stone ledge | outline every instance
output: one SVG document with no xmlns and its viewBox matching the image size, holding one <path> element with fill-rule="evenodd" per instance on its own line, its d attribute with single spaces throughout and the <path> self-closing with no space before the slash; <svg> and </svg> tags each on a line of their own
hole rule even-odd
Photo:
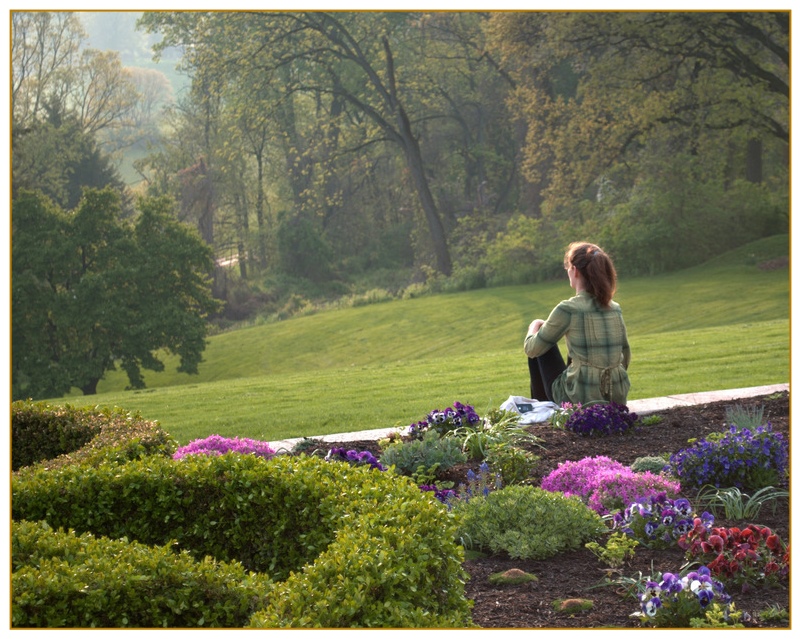
<svg viewBox="0 0 800 639">
<path fill-rule="evenodd" d="M 681 406 L 686 406 L 765 395 L 780 392 L 789 391 L 789 383 L 773 385 L 674 395 L 663 397 L 628 401 L 629 410 L 640 415 L 644 415 Z M 385 437 L 394 432 L 404 433 L 406 427 L 367 430 L 355 432 L 313 436 L 309 437 L 329 444 L 342 443 L 352 441 L 377 440 Z M 303 437 L 270 442 L 270 446 L 278 452 L 291 450 L 298 442 L 303 441 Z"/>
</svg>

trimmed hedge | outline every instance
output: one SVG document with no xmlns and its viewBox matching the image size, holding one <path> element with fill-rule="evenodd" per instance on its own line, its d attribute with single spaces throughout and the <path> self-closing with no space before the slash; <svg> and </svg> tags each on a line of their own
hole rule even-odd
<svg viewBox="0 0 800 639">
<path fill-rule="evenodd" d="M 254 616 L 252 624 L 258 627 L 453 627 L 470 625 L 470 604 L 464 596 L 463 549 L 456 544 L 455 518 L 407 479 L 367 468 L 311 457 L 279 457 L 268 460 L 250 455 L 227 454 L 219 456 L 191 456 L 177 461 L 157 455 L 119 465 L 104 462 L 94 467 L 74 465 L 50 470 L 38 468 L 12 478 L 12 519 L 46 520 L 51 526 L 163 547 L 171 542 L 200 559 L 209 555 L 220 561 L 238 561 L 248 570 L 265 573 L 286 583 L 278 584 L 264 611 Z"/>
<path fill-rule="evenodd" d="M 43 402 L 17 401 L 12 404 L 11 434 L 12 438 L 12 470 L 16 471 L 21 468 L 40 463 L 51 469 L 77 463 L 97 464 L 105 460 L 123 463 L 142 456 L 156 454 L 171 456 L 177 448 L 177 443 L 156 422 L 144 420 L 139 413 L 132 413 L 121 409 L 77 408 L 70 406 L 54 406 Z"/>
<path fill-rule="evenodd" d="M 239 563 L 218 562 L 208 557 L 198 562 L 186 552 L 176 553 L 168 546 L 154 547 L 133 542 L 96 538 L 89 533 L 78 536 L 72 531 L 55 531 L 44 522 L 19 522 L 12 526 L 12 628 L 31 628 L 101 627 L 105 628 L 206 627 L 211 628 L 240 627 L 246 624 L 254 611 L 264 606 L 273 582 L 265 575 L 246 571 Z"/>
</svg>

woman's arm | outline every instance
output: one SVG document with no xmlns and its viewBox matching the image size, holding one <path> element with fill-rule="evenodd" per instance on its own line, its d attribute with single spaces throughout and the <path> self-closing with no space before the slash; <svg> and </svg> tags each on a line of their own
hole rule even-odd
<svg viewBox="0 0 800 639">
<path fill-rule="evenodd" d="M 546 321 L 538 320 L 531 322 L 524 343 L 524 350 L 528 357 L 536 357 L 547 351 L 565 335 L 570 325 L 571 314 L 564 306 L 563 302 L 553 309 Z"/>
</svg>

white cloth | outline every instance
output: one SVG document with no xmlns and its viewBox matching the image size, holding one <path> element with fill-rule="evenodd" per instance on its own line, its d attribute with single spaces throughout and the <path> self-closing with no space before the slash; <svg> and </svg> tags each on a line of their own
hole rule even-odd
<svg viewBox="0 0 800 639">
<path fill-rule="evenodd" d="M 559 407 L 553 402 L 536 400 L 519 396 L 510 396 L 504 403 L 500 405 L 500 409 L 518 413 L 521 417 L 518 423 L 523 424 L 541 423 L 549 420 Z"/>
</svg>

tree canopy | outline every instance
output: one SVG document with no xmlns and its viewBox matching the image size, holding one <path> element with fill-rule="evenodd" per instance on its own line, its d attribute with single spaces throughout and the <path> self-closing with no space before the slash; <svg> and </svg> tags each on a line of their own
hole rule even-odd
<svg viewBox="0 0 800 639">
<path fill-rule="evenodd" d="M 119 195 L 109 188 L 102 190 L 87 190 L 77 209 L 67 212 L 39 193 L 23 191 L 14 199 L 12 213 L 12 396 L 16 399 L 60 396 L 76 386 L 86 394 L 95 394 L 99 380 L 118 365 L 126 371 L 132 388 L 143 387 L 141 369 L 162 370 L 164 365 L 157 355 L 160 350 L 179 355 L 181 372 L 196 373 L 205 345 L 207 330 L 206 315 L 219 307 L 210 294 L 208 279 L 213 263 L 211 251 L 194 232 L 171 215 L 171 203 L 165 198 L 140 200 L 136 222 L 122 220 Z"/>
</svg>

